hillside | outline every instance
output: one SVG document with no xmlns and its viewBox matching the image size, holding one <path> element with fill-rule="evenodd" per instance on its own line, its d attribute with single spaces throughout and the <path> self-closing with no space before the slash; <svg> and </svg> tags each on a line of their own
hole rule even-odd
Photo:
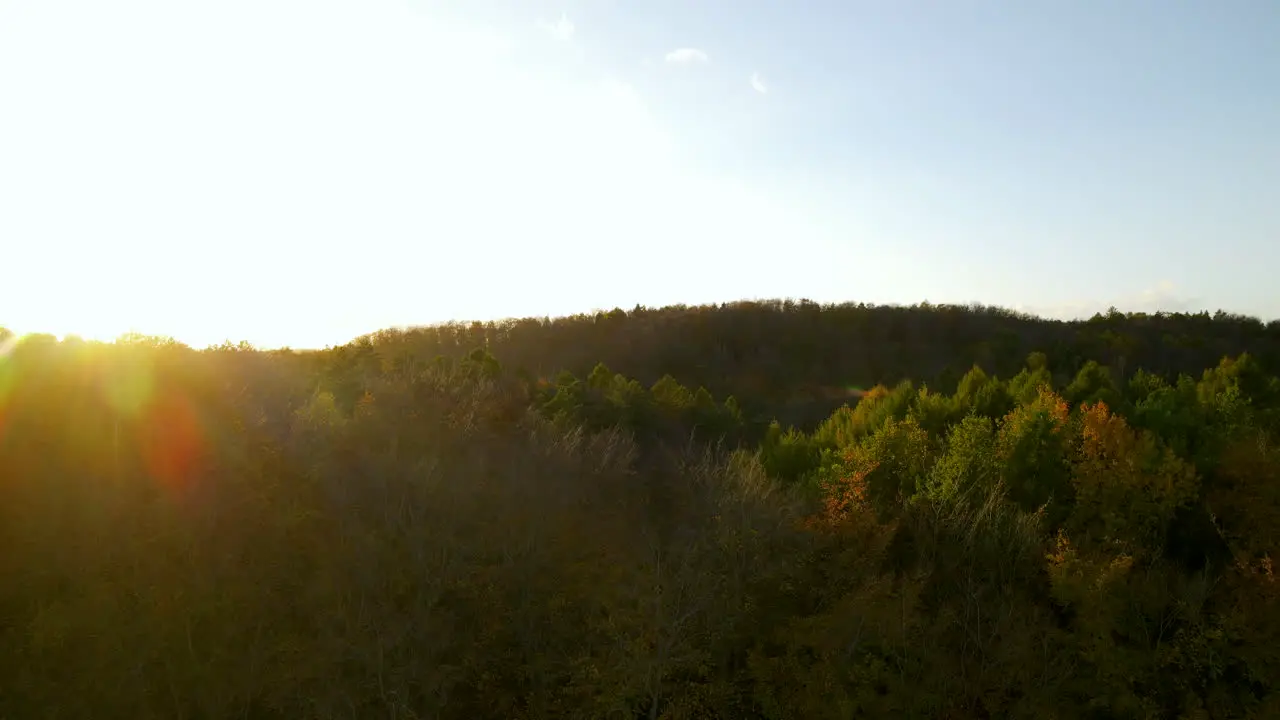
<svg viewBox="0 0 1280 720">
<path fill-rule="evenodd" d="M 1280 325 L 1231 315 L 1107 315 L 1076 323 L 1052 322 L 990 308 L 833 306 L 779 302 L 672 308 L 379 332 L 321 352 L 262 351 L 230 345 L 199 352 L 164 339 L 130 337 L 109 345 L 31 335 L 0 344 L 0 717 L 129 718 L 1268 718 L 1280 716 L 1280 589 L 1273 572 L 1280 508 Z"/>
<path fill-rule="evenodd" d="M 857 304 L 821 305 L 805 301 L 764 301 L 693 307 L 639 308 L 563 318 L 526 319 L 383 331 L 357 340 L 350 348 L 354 353 L 373 345 L 382 356 L 457 357 L 484 346 L 507 365 L 546 378 L 564 369 L 584 376 L 599 362 L 649 385 L 667 373 L 692 386 L 703 386 L 717 396 L 735 395 L 754 413 L 812 426 L 845 400 L 831 401 L 832 390 L 893 384 L 909 379 L 949 393 L 973 364 L 1004 378 L 1018 372 L 1029 352 L 1046 352 L 1053 375 L 1061 382 L 1073 377 L 1088 359 L 1101 362 L 1123 378 L 1139 368 L 1165 376 L 1199 372 L 1225 356 L 1248 352 L 1271 368 L 1280 362 L 1280 319 L 1266 324 L 1257 319 L 1224 313 L 1108 314 L 1077 322 L 1048 320 L 993 307 L 924 305 L 905 307 Z"/>
</svg>

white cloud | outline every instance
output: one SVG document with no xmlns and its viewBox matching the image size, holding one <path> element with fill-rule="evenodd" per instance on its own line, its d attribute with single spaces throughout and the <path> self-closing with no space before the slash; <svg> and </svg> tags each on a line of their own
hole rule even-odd
<svg viewBox="0 0 1280 720">
<path fill-rule="evenodd" d="M 575 32 L 576 27 L 567 17 L 567 15 L 562 13 L 560 19 L 554 22 L 543 20 L 537 22 L 538 26 L 549 33 L 554 39 L 564 42 L 571 40 Z"/>
<path fill-rule="evenodd" d="M 766 94 L 769 88 L 768 87 L 759 73 L 755 71 L 750 78 L 750 84 L 756 91 L 762 94 Z"/>
<path fill-rule="evenodd" d="M 709 58 L 705 52 L 696 48 L 682 48 L 671 51 L 664 57 L 668 63 L 685 64 L 707 62 Z"/>
<path fill-rule="evenodd" d="M 1200 298 L 1186 295 L 1171 281 L 1163 280 L 1157 284 L 1142 291 L 1108 299 L 1087 299 L 1052 305 L 1018 305 L 1016 309 L 1049 318 L 1065 320 L 1087 319 L 1098 313 L 1105 313 L 1113 306 L 1123 312 L 1196 312 L 1209 309 Z"/>
</svg>

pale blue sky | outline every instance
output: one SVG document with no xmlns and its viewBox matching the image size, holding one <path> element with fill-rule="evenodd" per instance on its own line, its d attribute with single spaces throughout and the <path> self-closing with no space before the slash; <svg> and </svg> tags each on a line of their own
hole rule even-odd
<svg viewBox="0 0 1280 720">
<path fill-rule="evenodd" d="M 1280 318 L 1280 24 L 1280 2 L 1003 1 L 999 2 L 603 0 L 316 0 L 0 0 L 0 257 L 8 271 L 0 287 L 0 325 L 103 337 L 134 328 L 202 344 L 230 337 L 267 345 L 319 346 L 389 325 L 779 296 L 878 302 L 984 302 L 1066 317 L 1106 309 L 1219 309 Z"/>
</svg>

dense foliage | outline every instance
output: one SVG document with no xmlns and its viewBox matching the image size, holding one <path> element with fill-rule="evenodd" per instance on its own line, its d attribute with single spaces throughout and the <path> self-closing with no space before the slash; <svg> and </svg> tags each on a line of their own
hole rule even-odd
<svg viewBox="0 0 1280 720">
<path fill-rule="evenodd" d="M 612 313 L 580 318 L 383 332 L 325 352 L 257 351 L 241 344 L 195 351 L 173 342 L 133 336 L 111 344 L 0 335 L 0 718 L 1141 718 L 1280 717 L 1280 589 L 1271 566 L 1280 538 L 1280 381 L 1274 373 L 1280 326 L 1232 316 L 1105 316 L 1086 323 L 1052 323 L 987 309 L 834 307 L 779 303 Z M 823 421 L 796 419 L 824 403 L 837 406 Z"/>
<path fill-rule="evenodd" d="M 349 355 L 374 345 L 389 356 L 458 357 L 484 346 L 507 365 L 548 379 L 564 369 L 584 377 L 599 362 L 648 386 L 668 373 L 691 387 L 705 386 L 715 397 L 736 396 L 748 417 L 766 422 L 775 416 L 785 424 L 814 425 L 848 400 L 849 389 L 895 384 L 908 379 L 950 392 L 974 363 L 1005 378 L 1018 372 L 1029 353 L 1044 352 L 1055 380 L 1066 383 L 1091 359 L 1126 377 L 1139 368 L 1162 375 L 1197 374 L 1226 356 L 1248 351 L 1269 367 L 1280 365 L 1280 319 L 1264 324 L 1259 319 L 1224 313 L 1107 313 L 1079 323 L 1047 320 L 994 307 L 931 305 L 904 307 L 857 304 L 823 305 L 802 301 L 737 302 L 715 306 L 622 309 L 572 317 L 447 324 L 433 327 L 382 331 L 354 342 Z"/>
</svg>

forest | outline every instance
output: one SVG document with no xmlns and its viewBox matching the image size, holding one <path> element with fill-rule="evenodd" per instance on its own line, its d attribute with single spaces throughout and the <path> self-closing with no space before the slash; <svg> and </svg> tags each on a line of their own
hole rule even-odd
<svg viewBox="0 0 1280 720">
<path fill-rule="evenodd" d="M 772 301 L 620 310 L 575 316 L 383 330 L 322 351 L 260 350 L 243 343 L 194 350 L 170 339 L 129 334 L 110 343 L 0 332 L 0 720 L 43 718 L 219 719 L 866 718 L 1280 718 L 1280 590 L 1273 569 L 1280 528 L 1280 324 L 1232 314 L 1110 313 L 1064 323 L 985 306 L 883 306 Z"/>
</svg>

